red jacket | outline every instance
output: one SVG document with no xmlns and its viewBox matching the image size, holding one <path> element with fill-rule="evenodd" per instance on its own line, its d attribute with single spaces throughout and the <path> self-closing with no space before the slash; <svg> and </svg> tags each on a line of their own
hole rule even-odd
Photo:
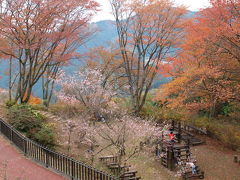
<svg viewBox="0 0 240 180">
<path fill-rule="evenodd" d="M 170 134 L 172 133 L 168 134 L 168 135 L 170 139 L 170 140 L 174 140 L 174 134 Z"/>
</svg>

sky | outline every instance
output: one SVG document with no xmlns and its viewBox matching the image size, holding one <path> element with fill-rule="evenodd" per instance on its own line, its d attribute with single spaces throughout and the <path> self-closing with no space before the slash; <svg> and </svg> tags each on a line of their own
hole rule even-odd
<svg viewBox="0 0 240 180">
<path fill-rule="evenodd" d="M 109 20 L 109 19 L 113 20 L 113 18 L 110 12 L 111 12 L 111 6 L 109 4 L 109 0 L 95 0 L 102 6 L 100 7 L 101 11 L 96 14 L 92 21 L 95 22 L 103 20 Z M 209 0 L 175 0 L 175 3 L 179 5 L 185 5 L 189 10 L 193 11 L 197 11 L 202 8 L 209 6 Z"/>
</svg>

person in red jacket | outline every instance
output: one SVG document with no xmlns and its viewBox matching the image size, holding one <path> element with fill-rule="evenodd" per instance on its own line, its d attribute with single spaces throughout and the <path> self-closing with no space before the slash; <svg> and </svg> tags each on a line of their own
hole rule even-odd
<svg viewBox="0 0 240 180">
<path fill-rule="evenodd" d="M 170 139 L 171 142 L 174 142 L 175 136 L 172 131 L 168 134 L 168 135 Z"/>
</svg>

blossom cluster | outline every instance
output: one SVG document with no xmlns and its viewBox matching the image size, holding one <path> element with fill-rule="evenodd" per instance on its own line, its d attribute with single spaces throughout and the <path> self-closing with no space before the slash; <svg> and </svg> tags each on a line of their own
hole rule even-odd
<svg viewBox="0 0 240 180">
<path fill-rule="evenodd" d="M 112 97 L 116 95 L 116 92 L 115 92 L 113 87 L 105 82 L 105 77 L 102 75 L 100 70 L 96 69 L 85 69 L 85 70 L 77 72 L 76 72 L 71 76 L 69 76 L 64 73 L 63 72 L 58 80 L 56 80 L 57 84 L 61 86 L 61 90 L 60 91 L 56 93 L 58 98 L 63 102 L 69 104 L 73 105 L 76 104 L 80 104 L 84 105 L 90 109 L 94 111 L 95 111 L 100 108 L 103 108 L 111 101 Z"/>
</svg>

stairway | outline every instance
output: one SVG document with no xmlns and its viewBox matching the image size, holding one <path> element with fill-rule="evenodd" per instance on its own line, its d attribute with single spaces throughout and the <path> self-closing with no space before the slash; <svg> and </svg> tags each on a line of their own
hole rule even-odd
<svg viewBox="0 0 240 180">
<path fill-rule="evenodd" d="M 187 162 L 188 159 L 189 161 L 190 155 L 190 150 L 189 146 L 175 146 L 173 150 L 174 152 L 174 157 L 178 159 L 176 160 L 183 162 Z"/>
</svg>

